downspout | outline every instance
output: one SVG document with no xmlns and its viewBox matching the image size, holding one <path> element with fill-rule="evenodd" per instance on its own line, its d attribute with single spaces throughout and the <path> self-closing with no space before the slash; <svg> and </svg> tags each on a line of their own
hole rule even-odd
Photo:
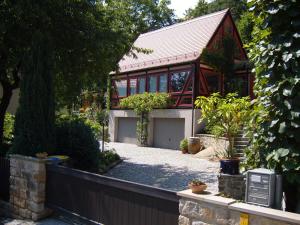
<svg viewBox="0 0 300 225">
<path fill-rule="evenodd" d="M 193 66 L 194 68 L 193 69 L 192 84 L 192 91 L 193 89 L 192 94 L 192 137 L 194 137 L 194 109 L 195 93 L 195 81 L 196 67 L 197 63 L 194 63 Z"/>
</svg>

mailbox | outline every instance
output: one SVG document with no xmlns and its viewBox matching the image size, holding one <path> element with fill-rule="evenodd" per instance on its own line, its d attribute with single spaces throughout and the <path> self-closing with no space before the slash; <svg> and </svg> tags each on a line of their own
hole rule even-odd
<svg viewBox="0 0 300 225">
<path fill-rule="evenodd" d="M 245 198 L 247 203 L 252 204 L 268 207 L 274 207 L 275 199 L 276 177 L 276 175 L 274 171 L 262 168 L 257 168 L 259 169 L 250 170 L 247 172 L 246 191 L 246 198 Z"/>
</svg>

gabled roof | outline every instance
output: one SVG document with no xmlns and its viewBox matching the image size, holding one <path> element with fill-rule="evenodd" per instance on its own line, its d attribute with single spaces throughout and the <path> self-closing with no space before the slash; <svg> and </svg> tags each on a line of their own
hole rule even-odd
<svg viewBox="0 0 300 225">
<path fill-rule="evenodd" d="M 125 55 L 119 63 L 120 73 L 131 71 L 145 69 L 167 65 L 193 61 L 199 58 L 202 51 L 208 44 L 228 11 L 228 9 L 217 12 L 199 17 L 194 19 L 169 26 L 161 29 L 146 33 L 140 35 L 134 43 L 133 46 L 152 50 L 151 54 L 139 53 L 135 53 L 137 58 Z"/>
</svg>

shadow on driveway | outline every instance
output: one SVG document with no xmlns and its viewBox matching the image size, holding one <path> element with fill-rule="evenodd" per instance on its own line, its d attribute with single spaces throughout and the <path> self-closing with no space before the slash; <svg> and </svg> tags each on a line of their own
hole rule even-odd
<svg viewBox="0 0 300 225">
<path fill-rule="evenodd" d="M 140 164 L 129 162 L 125 158 L 122 163 L 106 173 L 105 176 L 114 177 L 120 179 L 148 185 L 161 188 L 167 189 L 175 191 L 179 191 L 187 189 L 188 183 L 190 181 L 193 179 L 199 179 L 204 182 L 208 185 L 208 191 L 217 192 L 217 174 L 214 170 L 209 168 L 205 171 L 193 171 L 186 167 L 175 167 L 168 164 L 160 164 L 154 165 L 144 164 Z"/>
</svg>

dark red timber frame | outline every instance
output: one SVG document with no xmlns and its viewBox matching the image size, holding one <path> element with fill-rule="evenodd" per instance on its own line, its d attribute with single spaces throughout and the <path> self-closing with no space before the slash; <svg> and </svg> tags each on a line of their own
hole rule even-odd
<svg viewBox="0 0 300 225">
<path fill-rule="evenodd" d="M 170 108 L 194 108 L 192 103 L 195 101 L 197 96 L 208 96 L 212 93 L 209 93 L 208 84 L 207 80 L 205 76 L 205 71 L 212 71 L 214 70 L 201 62 L 201 58 L 199 58 L 194 61 L 187 64 L 181 64 L 163 67 L 152 69 L 147 69 L 143 71 L 137 72 L 130 72 L 127 74 L 115 75 L 115 79 L 113 75 L 112 81 L 117 95 L 117 91 L 115 83 L 116 78 L 122 77 L 121 79 L 127 79 L 127 97 L 130 93 L 130 83 L 129 79 L 137 79 L 137 94 L 139 91 L 139 84 L 138 77 L 146 77 L 146 93 L 149 89 L 149 76 L 158 76 L 166 73 L 168 78 L 168 82 L 167 86 L 168 92 L 175 101 L 174 105 Z M 212 46 L 218 38 L 223 38 L 225 34 L 225 26 L 229 25 L 232 36 L 236 41 L 241 53 L 237 59 L 247 60 L 248 58 L 239 35 L 236 27 L 234 23 L 231 15 L 228 11 L 219 25 L 212 37 L 210 41 L 208 42 L 207 47 Z M 170 82 L 171 84 L 171 73 L 176 72 L 185 71 L 190 68 L 190 74 L 186 81 L 182 90 L 178 92 L 172 92 Z M 253 99 L 253 86 L 254 76 L 247 70 L 243 71 L 237 71 L 236 74 L 237 75 L 247 76 L 248 84 L 248 93 Z M 224 76 L 219 73 L 219 91 L 224 95 Z M 125 98 L 114 95 L 112 97 L 112 102 L 119 104 L 120 99 Z M 180 104 L 186 98 L 191 99 L 191 104 Z M 191 81 L 192 83 L 192 91 L 186 90 Z M 157 92 L 159 89 L 159 79 L 157 79 Z M 114 106 L 112 108 L 116 109 L 120 107 Z"/>
<path fill-rule="evenodd" d="M 136 92 L 139 93 L 139 79 L 143 77 L 146 78 L 146 92 L 150 91 L 149 90 L 149 82 L 150 76 L 156 76 L 156 92 L 159 92 L 160 86 L 160 76 L 167 75 L 167 93 L 170 93 L 171 98 L 175 99 L 175 103 L 170 108 L 192 108 L 193 96 L 194 84 L 195 68 L 194 64 L 189 64 L 180 66 L 173 67 L 163 68 L 159 70 L 151 70 L 144 72 L 138 73 L 132 74 L 134 75 L 129 74 L 125 74 L 119 75 L 112 79 L 112 86 L 114 90 L 112 97 L 112 108 L 118 109 L 120 100 L 125 97 L 130 96 L 130 79 L 136 79 L 137 83 Z M 171 89 L 171 79 L 172 73 L 181 72 L 185 71 L 189 71 L 189 75 L 186 79 L 182 90 L 174 93 Z M 126 96 L 119 96 L 116 84 L 116 82 L 121 80 L 126 80 L 127 85 Z M 187 98 L 192 100 L 190 104 L 182 104 L 181 101 Z M 192 86 L 192 90 L 186 90 L 190 84 Z"/>
</svg>

